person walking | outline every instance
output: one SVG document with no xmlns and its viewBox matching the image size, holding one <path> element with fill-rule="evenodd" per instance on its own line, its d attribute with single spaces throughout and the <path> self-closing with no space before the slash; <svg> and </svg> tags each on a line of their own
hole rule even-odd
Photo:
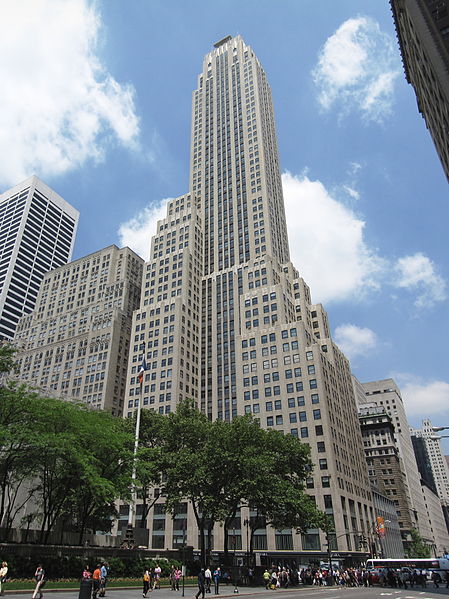
<svg viewBox="0 0 449 599">
<path fill-rule="evenodd" d="M 434 584 L 434 588 L 439 588 L 439 584 L 441 581 L 441 577 L 439 573 L 435 571 L 433 571 L 431 576 L 431 580 L 432 580 Z"/>
<path fill-rule="evenodd" d="M 205 572 L 203 567 L 198 574 L 198 591 L 195 596 L 198 599 L 201 594 L 202 598 L 203 599 L 204 599 L 205 595 Z"/>
<path fill-rule="evenodd" d="M 265 587 L 268 591 L 269 588 L 271 576 L 267 568 L 264 572 L 263 575 L 263 579 L 265 586 Z"/>
<path fill-rule="evenodd" d="M 3 561 L 1 565 L 0 572 L 0 595 L 4 595 L 4 586 L 7 580 L 8 566 L 7 562 Z"/>
<path fill-rule="evenodd" d="M 153 590 L 158 589 L 160 589 L 160 579 L 162 570 L 158 563 L 154 569 L 154 579 Z"/>
<path fill-rule="evenodd" d="M 143 578 L 143 592 L 142 596 L 145 598 L 150 589 L 150 572 L 148 568 L 144 571 Z"/>
<path fill-rule="evenodd" d="M 92 577 L 93 581 L 92 594 L 92 599 L 97 599 L 97 596 L 100 590 L 101 570 L 101 565 L 97 564 L 96 568 L 94 569 Z"/>
<path fill-rule="evenodd" d="M 35 572 L 34 577 L 36 584 L 32 597 L 32 599 L 42 599 L 43 597 L 42 588 L 45 583 L 45 572 L 42 566 L 42 564 L 38 564 L 37 568 Z"/>
<path fill-rule="evenodd" d="M 105 591 L 107 583 L 108 571 L 105 562 L 102 562 L 100 572 L 101 572 L 100 583 L 100 590 L 99 594 L 100 598 L 105 596 Z"/>
<path fill-rule="evenodd" d="M 178 567 L 176 567 L 175 570 L 174 574 L 175 584 L 175 590 L 178 591 L 180 590 L 179 583 L 180 579 L 182 575 L 182 570 Z"/>
<path fill-rule="evenodd" d="M 206 593 L 210 593 L 211 591 L 211 587 L 212 573 L 209 567 L 210 566 L 208 566 L 205 571 L 205 591 Z"/>
</svg>

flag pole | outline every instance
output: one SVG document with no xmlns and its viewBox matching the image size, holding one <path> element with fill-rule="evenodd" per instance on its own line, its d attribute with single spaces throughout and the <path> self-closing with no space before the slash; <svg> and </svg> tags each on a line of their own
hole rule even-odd
<svg viewBox="0 0 449 599">
<path fill-rule="evenodd" d="M 137 410 L 133 456 L 133 465 L 131 479 L 131 500 L 129 506 L 128 521 L 126 535 L 126 542 L 130 545 L 134 545 L 134 535 L 133 531 L 135 523 L 137 494 L 136 479 L 137 454 L 139 442 L 140 430 L 141 410 L 143 391 L 143 385 L 144 373 L 146 369 L 145 358 L 144 356 L 139 376 L 140 374 L 140 391 Z"/>
</svg>

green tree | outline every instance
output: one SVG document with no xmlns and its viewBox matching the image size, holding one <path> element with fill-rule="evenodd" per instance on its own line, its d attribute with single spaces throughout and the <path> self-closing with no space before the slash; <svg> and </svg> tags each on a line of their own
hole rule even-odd
<svg viewBox="0 0 449 599">
<path fill-rule="evenodd" d="M 8 540 L 12 524 L 15 518 L 22 510 L 34 493 L 33 474 L 34 470 L 32 432 L 36 420 L 39 416 L 34 401 L 37 396 L 29 393 L 24 387 L 10 382 L 0 387 L 0 521 L 3 532 L 3 542 Z M 0 347 L 0 353 L 4 349 Z"/>
<path fill-rule="evenodd" d="M 163 443 L 167 421 L 166 417 L 152 410 L 142 410 L 141 415 L 139 441 L 139 445 L 136 464 L 136 475 L 137 495 L 142 501 L 142 511 L 140 521 L 140 528 L 145 527 L 149 511 L 158 499 L 163 488 L 161 468 L 161 446 Z"/>
<path fill-rule="evenodd" d="M 407 557 L 414 558 L 429 558 L 431 555 L 431 550 L 429 546 L 424 542 L 418 530 L 413 528 L 412 528 L 410 532 L 411 537 L 411 541 L 406 549 Z"/>
<path fill-rule="evenodd" d="M 166 417 L 166 427 L 161 449 L 161 469 L 165 479 L 164 493 L 166 498 L 166 508 L 170 513 L 174 513 L 180 502 L 185 499 L 191 502 L 198 528 L 200 540 L 201 561 L 204 565 L 206 559 L 206 532 L 209 539 L 214 523 L 221 520 L 225 515 L 223 506 L 220 500 L 221 489 L 216 483 L 216 473 L 219 468 L 220 455 L 216 450 L 216 444 L 212 434 L 213 425 L 203 413 L 199 412 L 191 400 L 185 400 L 177 405 L 177 411 Z"/>
<path fill-rule="evenodd" d="M 79 441 L 80 449 L 76 475 L 77 483 L 70 495 L 68 504 L 65 509 L 74 527 L 79 533 L 78 543 L 82 546 L 86 531 L 109 531 L 114 518 L 118 516 L 116 506 L 117 497 L 125 498 L 129 497 L 133 454 L 133 436 L 128 421 L 116 418 L 106 412 L 77 409 L 76 415 L 78 422 L 73 422 L 79 431 Z"/>
</svg>

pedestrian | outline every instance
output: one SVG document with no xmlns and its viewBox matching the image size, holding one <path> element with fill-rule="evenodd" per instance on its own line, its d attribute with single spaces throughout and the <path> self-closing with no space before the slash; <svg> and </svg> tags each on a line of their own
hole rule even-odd
<svg viewBox="0 0 449 599">
<path fill-rule="evenodd" d="M 32 597 L 32 599 L 42 599 L 43 597 L 42 588 L 46 582 L 45 577 L 45 572 L 42 566 L 42 564 L 38 564 L 35 572 L 34 577 L 36 584 Z"/>
<path fill-rule="evenodd" d="M 145 598 L 150 589 L 150 573 L 148 569 L 148 568 L 144 571 L 143 578 L 143 595 L 141 595 Z"/>
<path fill-rule="evenodd" d="M 205 595 L 205 572 L 203 567 L 198 574 L 198 591 L 196 595 L 195 594 L 196 599 L 199 599 L 200 594 L 201 595 L 203 599 L 204 599 Z"/>
<path fill-rule="evenodd" d="M 90 570 L 89 565 L 86 565 L 83 571 L 82 578 L 86 580 L 89 579 L 91 579 L 92 575 L 91 571 Z"/>
<path fill-rule="evenodd" d="M 249 586 L 253 586 L 254 576 L 254 572 L 252 568 L 248 568 L 248 582 Z"/>
<path fill-rule="evenodd" d="M 205 591 L 206 593 L 210 593 L 211 591 L 211 587 L 212 573 L 209 567 L 210 566 L 208 566 L 205 571 Z"/>
<path fill-rule="evenodd" d="M 0 595 L 4 595 L 4 586 L 7 581 L 8 565 L 6 561 L 3 561 L 1 565 L 0 572 Z"/>
<path fill-rule="evenodd" d="M 433 580 L 434 586 L 435 588 L 439 588 L 439 584 L 441 581 L 441 577 L 439 573 L 435 571 L 433 571 L 431 577 L 432 582 Z"/>
<path fill-rule="evenodd" d="M 269 589 L 270 581 L 271 576 L 267 568 L 264 572 L 263 575 L 263 579 L 265 586 L 265 587 L 267 590 Z"/>
<path fill-rule="evenodd" d="M 100 590 L 101 569 L 101 565 L 97 564 L 96 568 L 94 569 L 92 577 L 93 581 L 92 594 L 92 599 L 97 599 L 97 596 Z"/>
<path fill-rule="evenodd" d="M 154 579 L 153 590 L 158 589 L 160 589 L 160 579 L 162 570 L 158 563 L 154 569 Z"/>
<path fill-rule="evenodd" d="M 221 576 L 221 572 L 220 567 L 217 567 L 214 571 L 213 575 L 214 579 L 215 590 L 215 594 L 219 594 L 219 588 Z"/>
<path fill-rule="evenodd" d="M 174 574 L 175 582 L 175 590 L 178 591 L 179 591 L 179 581 L 182 575 L 182 570 L 178 567 L 176 567 L 175 570 Z"/>
<path fill-rule="evenodd" d="M 107 583 L 108 571 L 105 562 L 102 562 L 100 572 L 101 570 L 100 585 L 100 590 L 99 594 L 100 598 L 105 596 L 105 591 Z"/>
</svg>

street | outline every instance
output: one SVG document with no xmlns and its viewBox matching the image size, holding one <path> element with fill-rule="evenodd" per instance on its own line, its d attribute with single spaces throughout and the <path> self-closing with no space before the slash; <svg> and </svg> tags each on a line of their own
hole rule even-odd
<svg viewBox="0 0 449 599">
<path fill-rule="evenodd" d="M 283 599 L 309 599 L 314 597 L 318 599 L 358 599 L 362 597 L 369 599 L 434 599 L 444 596 L 449 597 L 449 590 L 443 586 L 438 589 L 429 588 L 425 589 L 410 589 L 406 590 L 387 588 L 377 586 L 369 588 L 361 587 L 351 588 L 332 586 L 334 587 L 308 587 L 297 587 L 290 589 L 280 589 L 273 591 L 266 590 L 260 587 L 250 588 L 244 587 L 239 589 L 239 595 L 244 595 L 249 598 L 260 599 L 265 596 L 282 595 Z M 138 599 L 143 596 L 140 588 L 109 590 L 106 595 L 107 599 Z M 148 599 L 173 599 L 182 597 L 182 592 L 174 592 L 169 589 L 164 588 L 148 594 Z M 78 599 L 78 591 L 48 591 L 49 599 Z M 220 594 L 220 599 L 224 599 L 237 596 L 230 584 L 228 587 L 222 587 Z M 196 587 L 190 586 L 185 588 L 185 597 L 192 599 L 197 591 Z M 216 595 L 212 594 L 205 596 L 211 599 Z M 12 591 L 6 595 L 13 595 Z"/>
</svg>

